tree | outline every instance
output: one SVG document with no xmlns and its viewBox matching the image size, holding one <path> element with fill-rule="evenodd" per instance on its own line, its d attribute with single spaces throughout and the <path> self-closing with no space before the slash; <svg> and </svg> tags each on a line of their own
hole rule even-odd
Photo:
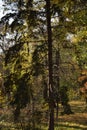
<svg viewBox="0 0 87 130">
<path fill-rule="evenodd" d="M 24 0 L 13 1 L 9 2 L 9 0 L 5 1 L 6 6 L 9 10 L 8 6 L 10 5 L 11 12 L 6 14 L 1 20 L 1 22 L 5 24 L 5 29 L 3 32 L 3 36 L 7 37 L 7 31 L 10 36 L 11 33 L 14 37 L 12 40 L 9 36 L 9 41 L 10 45 L 6 51 L 6 62 L 8 62 L 8 66 L 13 66 L 11 67 L 16 68 L 17 73 L 13 73 L 12 78 L 12 82 L 9 83 L 13 83 L 13 81 L 17 82 L 16 86 L 21 86 L 22 79 L 24 79 L 24 81 L 27 91 L 27 83 L 26 79 L 30 79 L 32 85 L 34 80 L 31 80 L 35 78 L 37 79 L 39 75 L 41 75 L 46 79 L 49 77 L 49 81 L 48 88 L 46 88 L 46 92 L 49 88 L 49 95 L 47 95 L 47 101 L 49 105 L 50 113 L 49 130 L 54 129 L 54 108 L 55 100 L 56 100 L 54 96 L 55 90 L 59 95 L 59 86 L 64 88 L 64 84 L 71 85 L 71 81 L 73 86 L 75 85 L 73 81 L 76 80 L 78 73 L 78 66 L 81 60 L 81 67 L 85 58 L 86 58 L 84 53 L 83 61 L 78 54 L 78 50 L 81 50 L 83 54 L 83 50 L 80 46 L 80 44 L 76 44 L 79 38 L 82 34 L 82 36 L 80 39 L 82 42 L 86 35 L 86 10 L 85 8 L 87 3 L 83 0 L 77 1 L 71 1 L 67 0 L 63 1 L 51 0 L 39 1 L 29 0 L 22 1 Z M 25 57 L 29 58 L 31 54 L 32 55 L 30 61 L 30 62 L 24 57 L 25 52 L 23 47 L 25 43 L 27 47 L 27 53 L 29 53 L 30 54 Z M 57 76 L 57 78 L 53 77 L 53 74 L 55 74 L 56 70 L 58 71 Z M 24 65 L 24 61 L 27 61 L 26 65 L 28 63 L 33 65 L 30 66 Z M 23 65 L 24 66 L 26 66 L 24 70 L 22 76 L 21 74 Z M 21 93 L 21 87 L 17 87 L 19 88 L 16 92 L 20 91 Z M 47 50 L 48 52 L 48 61 L 46 61 L 47 57 Z M 42 48 L 47 49 L 44 53 Z M 54 71 L 55 65 L 57 65 L 56 69 Z M 52 64 L 57 60 L 56 64 Z M 49 72 L 48 72 L 47 68 L 49 67 Z M 27 74 L 26 69 L 28 69 L 28 73 Z M 56 85 L 54 87 L 54 81 Z M 56 59 L 56 55 L 57 57 L 59 59 Z M 21 69 L 20 68 L 19 70 L 20 66 L 22 66 Z M 11 73 L 12 71 L 9 67 Z M 31 78 L 28 76 L 31 75 Z M 9 78 L 8 77 L 8 82 L 9 82 Z M 65 89 L 63 88 L 62 92 Z M 23 53 L 21 53 L 22 51 L 23 49 Z M 23 61 L 20 59 L 24 59 Z M 18 97 L 21 99 L 23 98 Z M 4 41 L 7 42 L 7 40 Z M 12 18 L 12 23 L 11 21 Z M 46 23 L 47 20 L 47 25 Z M 20 64 L 23 63 L 22 65 Z"/>
<path fill-rule="evenodd" d="M 9 95 L 9 99 L 10 103 L 14 108 L 15 110 L 14 114 L 15 118 L 13 118 L 17 121 L 18 116 L 20 113 L 20 109 L 24 108 L 28 103 L 29 101 L 30 103 L 30 99 L 32 94 L 32 92 L 28 90 L 30 90 L 29 80 L 30 78 L 29 74 L 30 72 L 28 62 L 29 64 L 29 58 L 27 61 L 28 53 L 26 50 L 26 45 L 23 44 L 22 47 L 20 45 L 19 49 L 18 46 L 18 44 L 16 49 L 16 45 L 15 45 L 11 47 L 10 47 L 5 56 L 6 66 L 7 69 L 5 70 L 8 70 L 8 73 L 6 73 L 5 83 L 4 83 L 6 90 L 7 94 Z M 20 49 L 20 48 L 21 47 L 22 51 L 21 49 L 20 51 Z M 15 51 L 14 49 L 15 47 Z M 18 48 L 19 50 L 18 52 Z M 27 69 L 27 73 L 26 71 Z"/>
<path fill-rule="evenodd" d="M 54 97 L 53 82 L 53 69 L 52 64 L 53 66 L 52 59 L 52 38 L 51 23 L 51 12 L 50 7 L 51 9 L 50 0 L 46 0 L 46 7 L 47 21 L 47 27 L 48 41 L 48 57 L 49 71 L 49 87 L 48 85 L 49 89 L 49 103 L 50 117 L 49 126 L 49 130 L 54 130 Z"/>
</svg>

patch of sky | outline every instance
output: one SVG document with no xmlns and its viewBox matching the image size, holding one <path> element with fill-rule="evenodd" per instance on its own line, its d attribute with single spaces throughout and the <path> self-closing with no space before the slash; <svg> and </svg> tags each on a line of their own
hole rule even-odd
<svg viewBox="0 0 87 130">
<path fill-rule="evenodd" d="M 5 5 L 5 3 L 1 0 L 0 1 L 0 21 L 2 17 L 9 13 L 12 13 L 17 12 L 17 3 L 13 2 L 12 4 Z"/>
<path fill-rule="evenodd" d="M 0 0 L 0 20 L 2 18 L 4 14 L 3 9 L 3 4 L 2 0 Z"/>
<path fill-rule="evenodd" d="M 68 33 L 66 38 L 68 38 L 66 39 L 70 41 L 74 36 L 73 34 Z"/>
<path fill-rule="evenodd" d="M 58 25 L 59 21 L 58 13 L 55 13 L 54 17 L 51 18 L 52 27 L 53 26 L 54 26 Z"/>
</svg>

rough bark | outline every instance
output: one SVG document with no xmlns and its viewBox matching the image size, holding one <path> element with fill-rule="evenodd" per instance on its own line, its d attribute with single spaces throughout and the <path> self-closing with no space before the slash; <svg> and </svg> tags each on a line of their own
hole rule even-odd
<svg viewBox="0 0 87 130">
<path fill-rule="evenodd" d="M 50 114 L 49 121 L 49 130 L 54 130 L 54 103 L 53 88 L 53 69 L 52 64 L 53 66 L 52 61 L 52 36 L 51 23 L 51 19 L 50 4 L 50 0 L 46 0 L 46 9 L 47 23 L 47 28 L 48 42 L 48 56 L 49 70 L 49 86 L 48 84 L 49 90 L 49 110 Z"/>
</svg>

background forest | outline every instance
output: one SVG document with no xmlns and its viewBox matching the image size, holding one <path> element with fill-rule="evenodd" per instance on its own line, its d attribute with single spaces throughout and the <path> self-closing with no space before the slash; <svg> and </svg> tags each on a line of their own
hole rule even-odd
<svg viewBox="0 0 87 130">
<path fill-rule="evenodd" d="M 80 114 L 84 108 L 85 110 L 84 99 L 80 95 L 79 90 L 82 80 L 81 76 L 87 76 L 87 0 L 3 0 L 3 15 L 0 21 L 0 83 L 0 116 L 1 114 L 0 121 L 0 130 L 10 130 L 14 129 L 27 130 L 32 130 L 45 129 L 52 130 L 57 129 L 61 130 L 60 125 L 59 127 L 58 122 L 62 122 L 61 119 L 64 119 L 64 115 L 73 116 L 75 112 Z M 86 126 L 87 118 L 85 118 L 86 121 L 84 125 L 84 130 Z M 76 104 L 73 110 L 73 102 Z M 6 125 L 3 125 L 3 122 L 6 123 Z M 76 102 L 80 102 L 80 107 L 78 103 Z M 80 112 L 80 108 L 81 106 L 82 110 Z"/>
</svg>

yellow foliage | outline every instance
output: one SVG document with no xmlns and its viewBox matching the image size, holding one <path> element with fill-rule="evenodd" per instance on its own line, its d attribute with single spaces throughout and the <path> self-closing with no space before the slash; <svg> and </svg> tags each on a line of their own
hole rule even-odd
<svg viewBox="0 0 87 130">
<path fill-rule="evenodd" d="M 77 44 L 79 40 L 78 37 L 72 37 L 72 40 L 71 38 L 72 43 L 76 44 L 76 42 Z"/>
<path fill-rule="evenodd" d="M 87 36 L 87 31 L 83 30 L 78 32 L 77 33 L 77 34 L 71 38 L 72 43 L 77 44 L 75 43 L 81 42 L 82 39 Z"/>
<path fill-rule="evenodd" d="M 51 0 L 52 4 L 58 4 L 59 0 Z"/>
</svg>

